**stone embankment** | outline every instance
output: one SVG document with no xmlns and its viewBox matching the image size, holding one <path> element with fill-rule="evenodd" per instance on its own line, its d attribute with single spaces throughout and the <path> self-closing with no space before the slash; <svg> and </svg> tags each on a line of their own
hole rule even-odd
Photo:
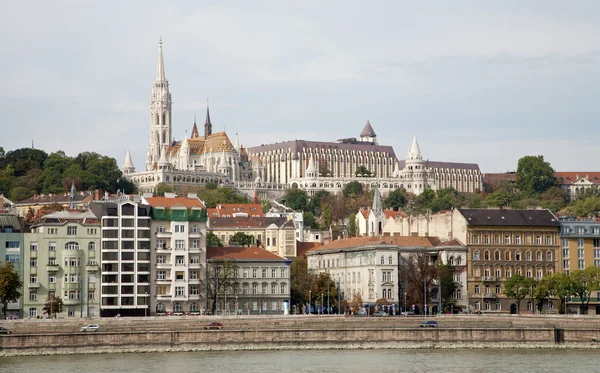
<svg viewBox="0 0 600 373">
<path fill-rule="evenodd" d="M 335 316 L 231 317 L 130 318 L 86 320 L 100 325 L 101 332 L 80 333 L 81 320 L 23 320 L 2 322 L 0 325 L 13 330 L 14 334 L 0 337 L 0 356 L 54 354 L 178 351 L 297 349 L 438 348 L 600 348 L 600 320 L 593 318 L 551 317 L 444 316 L 435 318 L 440 328 L 419 328 L 422 318 L 389 317 L 385 318 L 347 318 Z M 223 330 L 204 330 L 203 326 L 214 321 L 223 322 Z"/>
</svg>

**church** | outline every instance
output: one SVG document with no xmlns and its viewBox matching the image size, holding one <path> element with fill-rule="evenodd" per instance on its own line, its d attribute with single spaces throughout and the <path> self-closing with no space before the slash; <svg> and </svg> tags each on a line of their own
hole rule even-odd
<svg viewBox="0 0 600 373">
<path fill-rule="evenodd" d="M 157 70 L 150 97 L 150 139 L 148 151 L 146 155 L 145 171 L 136 171 L 128 150 L 123 167 L 124 176 L 136 184 L 141 191 L 153 191 L 158 183 L 163 182 L 178 187 L 186 185 L 202 185 L 209 182 L 221 184 L 232 184 L 241 180 L 249 180 L 252 173 L 246 150 L 240 146 L 237 137 L 233 145 L 226 132 L 213 132 L 209 109 L 207 104 L 204 132 L 200 135 L 195 119 L 191 131 L 190 137 L 184 136 L 183 140 L 176 141 L 172 135 L 172 100 L 168 81 L 166 77 L 162 45 L 162 40 L 159 40 Z"/>
</svg>

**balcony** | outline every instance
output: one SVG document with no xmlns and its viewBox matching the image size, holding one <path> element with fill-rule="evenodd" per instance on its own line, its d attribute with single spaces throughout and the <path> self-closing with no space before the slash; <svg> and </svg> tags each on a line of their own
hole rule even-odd
<svg viewBox="0 0 600 373">
<path fill-rule="evenodd" d="M 482 279 L 483 282 L 494 282 L 498 279 L 494 276 L 483 276 Z"/>
<path fill-rule="evenodd" d="M 156 263 L 156 268 L 159 269 L 170 269 L 172 265 L 172 263 L 170 262 L 165 262 L 161 263 Z"/>
<path fill-rule="evenodd" d="M 172 249 L 169 247 L 164 246 L 162 247 L 157 247 L 156 250 L 159 251 L 163 250 L 164 251 L 169 251 Z"/>
<path fill-rule="evenodd" d="M 169 294 L 157 294 L 156 297 L 157 300 L 169 300 L 171 299 L 171 295 Z"/>
<path fill-rule="evenodd" d="M 164 278 L 162 279 L 158 278 L 156 279 L 157 283 L 165 283 L 169 284 L 173 281 L 172 280 L 171 278 Z"/>
<path fill-rule="evenodd" d="M 91 272 L 97 272 L 99 270 L 99 266 L 96 264 L 87 264 L 86 267 L 86 271 Z"/>
<path fill-rule="evenodd" d="M 494 293 L 485 293 L 483 296 L 483 298 L 493 298 L 493 299 L 497 298 L 497 295 Z"/>
<path fill-rule="evenodd" d="M 29 283 L 28 284 L 28 288 L 38 288 L 40 287 L 40 283 L 38 282 L 31 282 Z"/>
<path fill-rule="evenodd" d="M 201 232 L 199 231 L 197 232 L 190 232 L 188 236 L 190 237 L 188 238 L 201 238 Z"/>
<path fill-rule="evenodd" d="M 48 264 L 46 267 L 47 271 L 50 272 L 57 272 L 59 270 L 59 266 L 55 264 Z"/>
<path fill-rule="evenodd" d="M 171 234 L 173 233 L 164 231 L 160 232 L 158 230 L 155 234 L 157 238 L 169 238 L 173 235 Z"/>
<path fill-rule="evenodd" d="M 68 306 L 69 305 L 78 305 L 80 304 L 80 300 L 78 299 L 63 299 L 63 304 Z"/>
</svg>

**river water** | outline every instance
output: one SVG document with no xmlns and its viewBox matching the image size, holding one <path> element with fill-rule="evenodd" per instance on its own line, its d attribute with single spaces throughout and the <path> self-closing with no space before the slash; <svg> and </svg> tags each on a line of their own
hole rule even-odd
<svg viewBox="0 0 600 373">
<path fill-rule="evenodd" d="M 598 350 L 556 349 L 505 350 L 491 349 L 481 349 L 403 350 L 391 350 L 259 351 L 231 352 L 134 353 L 101 355 L 66 355 L 0 358 L 0 372 L 36 373 L 43 372 L 75 372 L 79 373 L 110 372 L 129 373 L 148 372 L 177 373 L 200 372 L 240 372 L 247 373 L 292 372 L 296 373 L 311 372 L 441 372 L 449 373 L 456 372 L 464 373 L 475 372 L 526 372 L 530 373 L 567 372 L 595 372 L 598 368 Z"/>
</svg>

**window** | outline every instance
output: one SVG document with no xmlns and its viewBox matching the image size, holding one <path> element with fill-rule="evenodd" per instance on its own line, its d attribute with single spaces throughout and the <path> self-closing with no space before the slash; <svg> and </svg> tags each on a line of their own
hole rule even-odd
<svg viewBox="0 0 600 373">
<path fill-rule="evenodd" d="M 517 251 L 515 255 L 515 260 L 517 261 L 521 261 L 521 252 L 519 251 Z"/>
<path fill-rule="evenodd" d="M 584 249 L 580 249 L 576 250 L 578 251 L 578 259 L 583 259 L 584 257 Z"/>
<path fill-rule="evenodd" d="M 185 261 L 184 256 L 176 256 L 176 265 L 184 265 L 185 263 Z"/>
<path fill-rule="evenodd" d="M 190 287 L 189 294 L 192 295 L 199 295 L 199 286 L 197 285 L 191 285 Z"/>
<path fill-rule="evenodd" d="M 276 294 L 276 290 L 277 288 L 275 283 L 272 283 L 271 286 L 271 294 L 274 294 L 272 295 Z"/>
<path fill-rule="evenodd" d="M 79 246 L 77 242 L 69 242 L 65 244 L 65 250 L 79 250 Z"/>
<path fill-rule="evenodd" d="M 527 251 L 526 254 L 526 261 L 532 261 L 532 253 L 529 251 Z"/>
<path fill-rule="evenodd" d="M 505 238 L 505 244 L 509 244 L 511 243 L 511 239 L 510 235 L 506 235 Z"/>
<path fill-rule="evenodd" d="M 33 242 L 31 243 L 30 244 L 30 250 L 32 251 L 36 251 L 37 249 L 37 242 Z"/>
<path fill-rule="evenodd" d="M 511 276 L 511 269 L 509 268 L 508 267 L 505 271 L 505 277 L 510 278 Z"/>
<path fill-rule="evenodd" d="M 582 238 L 578 238 L 577 243 L 577 247 L 580 248 L 584 248 L 584 239 Z"/>
<path fill-rule="evenodd" d="M 35 308 L 29 308 L 29 317 L 32 318 L 36 318 L 37 316 L 37 309 Z"/>
<path fill-rule="evenodd" d="M 267 269 L 262 269 L 262 278 L 267 278 Z"/>
<path fill-rule="evenodd" d="M 594 249 L 594 258 L 596 259 L 600 259 L 600 249 Z"/>
<path fill-rule="evenodd" d="M 185 231 L 185 225 L 175 225 L 175 232 L 178 233 L 184 233 Z"/>
<path fill-rule="evenodd" d="M 504 255 L 505 259 L 505 261 L 510 261 L 511 259 L 511 252 L 508 250 L 506 250 Z"/>
<path fill-rule="evenodd" d="M 180 280 L 178 281 L 184 280 L 184 271 L 176 271 L 175 274 L 175 280 Z"/>
<path fill-rule="evenodd" d="M 567 258 L 566 260 L 563 260 L 563 269 L 565 270 L 569 270 L 570 268 L 570 262 Z"/>
<path fill-rule="evenodd" d="M 286 283 L 281 283 L 280 286 L 280 294 L 286 294 L 286 291 L 287 287 Z"/>
<path fill-rule="evenodd" d="M 56 242 L 49 242 L 48 246 L 48 250 L 51 251 L 55 251 L 56 249 Z"/>
<path fill-rule="evenodd" d="M 48 279 L 49 283 L 56 283 L 56 276 L 54 275 L 49 275 Z"/>
<path fill-rule="evenodd" d="M 199 248 L 198 240 L 191 240 L 191 248 L 197 249 L 198 248 Z"/>
<path fill-rule="evenodd" d="M 563 238 L 562 241 L 562 247 L 564 248 L 568 248 L 569 246 L 569 239 L 567 238 Z"/>
<path fill-rule="evenodd" d="M 257 294 L 258 292 L 258 284 L 254 283 L 252 285 L 252 294 Z"/>
<path fill-rule="evenodd" d="M 157 243 L 157 248 L 162 249 L 166 248 L 166 245 L 164 240 L 160 240 L 160 239 L 156 241 Z"/>
<path fill-rule="evenodd" d="M 249 286 L 247 283 L 244 283 L 242 286 L 242 294 L 248 294 Z"/>
<path fill-rule="evenodd" d="M 165 262 L 165 256 L 163 255 L 158 255 L 156 256 L 157 262 L 157 264 L 164 264 Z"/>
<path fill-rule="evenodd" d="M 473 260 L 478 261 L 479 259 L 479 253 L 478 251 L 474 251 L 473 254 Z"/>
<path fill-rule="evenodd" d="M 542 237 L 539 235 L 537 235 L 536 238 L 536 243 L 537 245 L 541 245 L 542 243 Z"/>
<path fill-rule="evenodd" d="M 182 313 L 183 311 L 183 309 L 181 303 L 174 303 L 173 312 L 176 313 Z"/>
<path fill-rule="evenodd" d="M 384 265 L 385 264 L 385 260 L 383 256 L 380 258 L 380 264 Z"/>
<path fill-rule="evenodd" d="M 392 272 L 390 271 L 383 271 L 382 274 L 382 282 L 392 282 Z"/>
<path fill-rule="evenodd" d="M 562 250 L 563 256 L 563 258 L 568 258 L 569 256 L 569 249 L 564 249 Z"/>
<path fill-rule="evenodd" d="M 516 235 L 515 238 L 515 244 L 520 245 L 521 243 L 521 237 L 520 235 Z"/>
<path fill-rule="evenodd" d="M 30 275 L 30 278 L 29 283 L 37 283 L 37 275 Z"/>
<path fill-rule="evenodd" d="M 185 295 L 185 287 L 181 287 L 177 286 L 179 287 L 175 287 L 175 296 L 180 297 L 181 297 Z"/>
<path fill-rule="evenodd" d="M 37 299 L 37 292 L 32 292 L 34 291 L 30 292 L 29 299 L 31 301 L 36 301 Z"/>
<path fill-rule="evenodd" d="M 37 258 L 31 258 L 30 261 L 30 267 L 36 267 L 37 265 Z"/>
<path fill-rule="evenodd" d="M 162 225 L 158 225 L 157 228 L 157 233 L 163 233 L 164 231 L 164 226 Z"/>
<path fill-rule="evenodd" d="M 391 256 L 389 256 L 388 260 L 388 264 L 391 265 L 393 264 L 393 257 Z"/>
<path fill-rule="evenodd" d="M 279 277 L 283 278 L 286 278 L 286 269 L 284 268 L 279 272 L 281 272 L 281 276 Z"/>
<path fill-rule="evenodd" d="M 577 229 L 577 233 L 580 234 L 584 234 L 585 232 L 585 231 L 584 227 L 578 227 Z"/>
<path fill-rule="evenodd" d="M 192 233 L 198 233 L 199 231 L 198 225 L 192 225 L 191 230 Z"/>
<path fill-rule="evenodd" d="M 276 269 L 271 269 L 271 278 L 276 278 L 276 271 L 277 273 Z"/>
<path fill-rule="evenodd" d="M 194 280 L 198 279 L 198 271 L 193 270 L 191 271 L 190 272 L 190 279 Z"/>
<path fill-rule="evenodd" d="M 68 226 L 67 229 L 67 235 L 77 235 L 77 227 L 75 226 Z"/>
<path fill-rule="evenodd" d="M 177 250 L 181 250 L 185 248 L 185 240 L 177 240 L 175 241 L 176 247 Z"/>
<path fill-rule="evenodd" d="M 166 272 L 164 271 L 157 271 L 157 279 L 160 280 L 165 280 L 166 276 Z"/>
<path fill-rule="evenodd" d="M 579 259 L 578 262 L 578 269 L 584 269 L 585 267 L 585 261 L 583 259 Z"/>
<path fill-rule="evenodd" d="M 474 293 L 476 294 L 480 294 L 480 287 L 479 285 L 475 285 L 474 289 Z"/>
<path fill-rule="evenodd" d="M 551 251 L 548 251 L 546 255 L 546 260 L 550 262 L 553 260 L 553 256 Z"/>
<path fill-rule="evenodd" d="M 71 274 L 70 277 L 70 282 L 73 283 L 77 283 L 78 281 L 78 276 L 73 274 Z"/>
<path fill-rule="evenodd" d="M 500 285 L 496 285 L 495 288 L 495 293 L 497 294 L 501 294 L 501 287 Z"/>
<path fill-rule="evenodd" d="M 484 237 L 483 243 L 485 244 L 489 244 L 490 240 L 489 241 L 489 237 L 490 236 L 486 235 Z"/>
<path fill-rule="evenodd" d="M 546 236 L 546 245 L 552 245 L 552 236 Z"/>
<path fill-rule="evenodd" d="M 57 228 L 48 228 L 48 234 L 55 235 L 53 234 L 57 234 L 58 230 Z"/>
<path fill-rule="evenodd" d="M 253 278 L 257 278 L 257 269 L 252 269 L 252 276 Z"/>
<path fill-rule="evenodd" d="M 473 235 L 473 244 L 479 244 L 479 235 Z"/>
<path fill-rule="evenodd" d="M 593 241 L 593 247 L 596 248 L 600 248 L 600 239 L 594 238 Z M 598 229 L 597 227 L 596 229 Z"/>
<path fill-rule="evenodd" d="M 88 250 L 95 250 L 96 248 L 95 242 L 89 242 L 88 245 Z"/>
<path fill-rule="evenodd" d="M 190 259 L 190 263 L 193 264 L 199 264 L 200 261 L 198 256 L 191 256 Z"/>
</svg>

